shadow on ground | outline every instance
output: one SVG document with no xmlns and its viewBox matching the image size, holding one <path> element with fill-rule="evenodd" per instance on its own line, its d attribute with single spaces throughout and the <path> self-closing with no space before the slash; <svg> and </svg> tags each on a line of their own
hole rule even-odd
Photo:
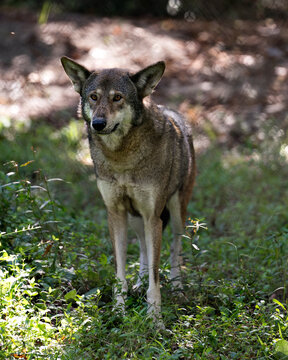
<svg viewBox="0 0 288 360">
<path fill-rule="evenodd" d="M 0 29 L 2 41 L 0 45 L 0 68 L 3 75 L 0 84 L 0 118 L 2 122 L 9 120 L 26 123 L 29 119 L 42 120 L 59 128 L 66 124 L 72 116 L 76 118 L 76 111 L 78 99 L 61 67 L 59 57 L 66 55 L 82 63 L 90 69 L 108 67 L 123 67 L 133 71 L 161 59 L 166 60 L 167 68 L 165 75 L 154 96 L 155 100 L 181 110 L 198 125 L 195 130 L 197 134 L 196 144 L 199 150 L 205 149 L 213 138 L 226 146 L 245 143 L 249 137 L 258 142 L 263 139 L 263 127 L 266 121 L 274 119 L 277 127 L 287 128 L 288 64 L 287 27 L 284 21 L 265 19 L 261 21 L 206 21 L 200 20 L 190 21 L 166 19 L 162 20 L 148 19 L 101 18 L 73 14 L 52 16 L 46 24 L 40 26 L 37 22 L 37 15 L 31 12 L 7 11 L 1 14 Z"/>
</svg>

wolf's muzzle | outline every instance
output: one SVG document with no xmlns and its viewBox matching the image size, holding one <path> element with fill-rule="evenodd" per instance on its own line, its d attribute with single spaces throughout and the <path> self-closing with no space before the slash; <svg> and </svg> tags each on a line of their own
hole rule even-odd
<svg viewBox="0 0 288 360">
<path fill-rule="evenodd" d="M 105 118 L 94 118 L 92 121 L 92 127 L 97 131 L 101 131 L 105 128 L 107 123 Z"/>
</svg>

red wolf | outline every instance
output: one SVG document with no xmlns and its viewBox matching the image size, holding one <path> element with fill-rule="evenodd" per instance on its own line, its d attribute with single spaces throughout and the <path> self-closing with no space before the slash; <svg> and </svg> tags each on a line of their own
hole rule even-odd
<svg viewBox="0 0 288 360">
<path fill-rule="evenodd" d="M 125 273 L 127 242 L 127 226 L 129 222 L 139 238 L 140 248 L 140 270 L 136 287 L 140 287 L 145 274 L 149 275 L 149 285 L 147 293 L 148 311 L 155 318 L 160 318 L 161 300 L 159 278 L 159 268 L 162 231 L 170 216 L 174 238 L 171 247 L 171 278 L 173 286 L 181 289 L 180 262 L 181 242 L 188 203 L 193 187 L 195 175 L 195 157 L 193 145 L 191 125 L 178 113 L 143 99 L 151 94 L 163 75 L 165 63 L 161 61 L 133 74 L 121 69 L 108 69 L 92 72 L 67 57 L 63 57 L 61 61 L 65 71 L 71 80 L 76 91 L 80 94 L 82 115 L 86 122 L 91 154 L 95 169 L 97 184 L 107 208 L 109 229 L 115 256 L 116 275 L 120 285 L 115 293 L 117 305 L 123 307 L 126 293 L 128 288 Z"/>
</svg>

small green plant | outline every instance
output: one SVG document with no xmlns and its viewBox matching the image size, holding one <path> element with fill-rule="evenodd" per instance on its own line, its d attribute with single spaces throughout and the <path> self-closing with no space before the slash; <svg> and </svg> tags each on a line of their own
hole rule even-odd
<svg viewBox="0 0 288 360">
<path fill-rule="evenodd" d="M 191 250 L 193 250 L 193 248 L 198 251 L 200 250 L 196 243 L 199 241 L 199 236 L 198 234 L 200 229 L 208 230 L 206 223 L 202 222 L 203 221 L 198 219 L 192 220 L 194 219 L 189 218 L 189 223 L 190 224 L 186 225 L 186 234 L 185 234 L 182 236 L 188 239 L 192 241 L 190 241 L 191 246 Z"/>
</svg>

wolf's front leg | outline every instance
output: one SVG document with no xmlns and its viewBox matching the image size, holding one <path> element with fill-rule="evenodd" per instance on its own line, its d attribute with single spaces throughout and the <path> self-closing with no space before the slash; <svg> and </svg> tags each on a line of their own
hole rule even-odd
<svg viewBox="0 0 288 360">
<path fill-rule="evenodd" d="M 127 249 L 127 216 L 126 212 L 112 211 L 108 211 L 108 220 L 110 236 L 112 241 L 114 252 L 115 265 L 116 271 L 116 275 L 118 282 L 114 289 L 114 295 L 116 299 L 116 307 L 124 311 L 124 307 L 125 299 L 127 292 L 128 288 L 126 278 L 125 270 Z"/>
<path fill-rule="evenodd" d="M 148 263 L 149 285 L 148 292 L 147 290 L 148 313 L 152 315 L 153 318 L 160 321 L 161 315 L 161 299 L 159 277 L 159 271 L 160 257 L 162 234 L 162 223 L 161 219 L 153 216 L 148 219 L 144 219 L 145 239 L 147 251 Z"/>
</svg>

